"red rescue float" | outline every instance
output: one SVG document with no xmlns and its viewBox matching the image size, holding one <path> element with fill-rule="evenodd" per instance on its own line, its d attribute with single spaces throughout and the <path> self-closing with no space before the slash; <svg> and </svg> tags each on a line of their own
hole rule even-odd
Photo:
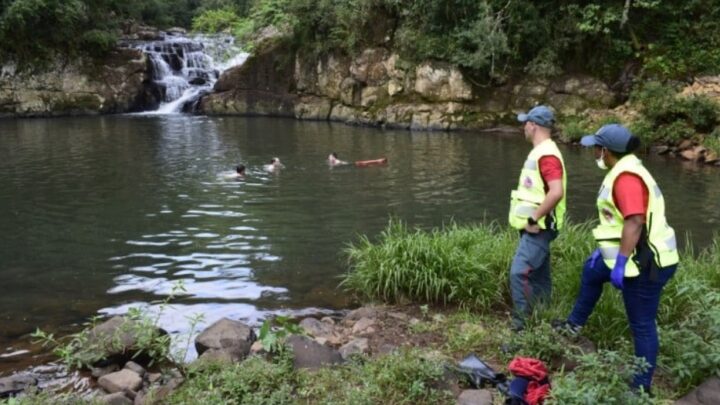
<svg viewBox="0 0 720 405">
<path fill-rule="evenodd" d="M 388 163 L 388 159 L 386 158 L 378 158 L 380 159 L 355 161 L 355 166 L 360 167 L 364 167 L 380 165 L 384 165 Z"/>
</svg>

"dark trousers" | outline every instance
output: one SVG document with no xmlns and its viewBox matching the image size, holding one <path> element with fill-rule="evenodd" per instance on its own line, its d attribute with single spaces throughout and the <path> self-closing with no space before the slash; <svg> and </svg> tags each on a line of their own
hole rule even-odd
<svg viewBox="0 0 720 405">
<path fill-rule="evenodd" d="M 549 301 L 552 289 L 550 266 L 550 243 L 557 235 L 557 231 L 543 230 L 536 234 L 532 234 L 522 231 L 520 241 L 511 265 L 510 274 L 510 287 L 513 304 L 513 327 L 522 329 L 526 318 L 530 313 L 535 302 L 540 301 Z"/>
<path fill-rule="evenodd" d="M 657 280 L 650 280 L 650 269 L 641 269 L 639 277 L 624 278 L 624 286 L 622 294 L 627 315 L 634 342 L 635 356 L 644 358 L 650 366 L 647 370 L 634 376 L 633 387 L 641 387 L 648 391 L 651 385 L 653 375 L 657 362 L 659 343 L 656 324 L 656 319 L 661 293 L 663 288 L 676 272 L 677 265 L 672 265 L 658 270 Z M 573 310 L 568 319 L 573 324 L 582 326 L 586 323 L 602 293 L 603 285 L 610 280 L 610 270 L 600 258 L 593 267 L 587 260 L 584 265 L 580 292 Z"/>
</svg>

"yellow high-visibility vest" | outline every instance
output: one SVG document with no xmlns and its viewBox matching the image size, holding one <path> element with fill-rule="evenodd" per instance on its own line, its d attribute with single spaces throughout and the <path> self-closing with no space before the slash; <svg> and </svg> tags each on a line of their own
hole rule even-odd
<svg viewBox="0 0 720 405">
<path fill-rule="evenodd" d="M 528 218 L 533 214 L 543 201 L 546 195 L 540 168 L 540 159 L 545 156 L 554 156 L 560 160 L 563 170 L 562 184 L 563 190 L 563 197 L 548 215 L 551 219 L 551 229 L 559 230 L 563 227 L 566 208 L 566 184 L 567 174 L 562 156 L 557 146 L 551 139 L 547 139 L 533 148 L 526 160 L 520 175 L 517 189 L 512 191 L 509 215 L 509 225 L 516 229 L 522 229 L 526 226 Z M 546 217 L 536 219 L 541 229 L 547 229 Z"/>
<path fill-rule="evenodd" d="M 649 192 L 645 224 L 646 241 L 653 253 L 657 266 L 661 268 L 676 264 L 679 260 L 675 232 L 668 224 L 665 215 L 665 205 L 663 196 L 659 187 L 651 175 L 635 155 L 630 154 L 621 158 L 612 168 L 605 177 L 598 194 L 597 205 L 600 224 L 593 231 L 593 235 L 598 243 L 605 263 L 610 270 L 614 267 L 616 258 L 620 251 L 620 244 L 624 222 L 622 214 L 615 204 L 613 197 L 613 187 L 617 178 L 621 173 L 628 172 L 636 175 L 642 179 Z M 634 277 L 639 275 L 639 268 L 635 260 L 628 260 L 625 270 L 625 277 Z M 635 255 L 636 250 L 631 257 Z"/>
</svg>

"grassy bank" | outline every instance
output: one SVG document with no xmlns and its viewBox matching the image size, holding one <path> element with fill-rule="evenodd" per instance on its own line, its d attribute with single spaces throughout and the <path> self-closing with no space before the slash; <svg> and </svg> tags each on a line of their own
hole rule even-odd
<svg viewBox="0 0 720 405">
<path fill-rule="evenodd" d="M 364 237 L 348 249 L 351 268 L 343 284 L 365 300 L 445 304 L 456 305 L 474 313 L 483 313 L 486 320 L 480 324 L 495 325 L 493 333 L 466 339 L 470 343 L 474 341 L 480 347 L 466 346 L 457 348 L 482 349 L 482 339 L 507 328 L 506 312 L 511 306 L 507 277 L 510 261 L 517 243 L 517 233 L 499 225 L 452 226 L 429 232 L 409 229 L 401 223 L 392 221 L 374 244 Z M 696 254 L 691 247 L 681 253 L 682 262 L 677 275 L 664 290 L 658 321 L 661 334 L 661 349 L 657 379 L 664 397 L 675 397 L 720 371 L 720 268 L 720 241 L 716 239 L 709 247 Z M 550 319 L 563 318 L 569 314 L 578 291 L 582 264 L 594 248 L 589 224 L 569 225 L 552 245 L 553 289 L 552 303 L 538 313 L 531 322 L 531 333 L 526 336 L 528 352 L 546 358 L 564 351 L 563 344 L 554 339 L 547 325 Z M 604 294 L 583 333 L 601 349 L 599 356 L 628 358 L 632 352 L 629 330 L 620 294 L 611 287 L 606 287 Z M 580 373 L 563 375 L 560 381 L 596 386 L 597 375 Z M 489 351 L 497 339 L 490 339 Z M 592 363 L 598 359 L 587 358 Z"/>
</svg>

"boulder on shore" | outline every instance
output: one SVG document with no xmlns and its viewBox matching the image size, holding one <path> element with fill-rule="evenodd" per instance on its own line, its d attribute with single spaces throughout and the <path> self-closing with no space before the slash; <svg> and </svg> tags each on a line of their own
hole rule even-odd
<svg viewBox="0 0 720 405">
<path fill-rule="evenodd" d="M 339 352 L 327 346 L 321 344 L 305 336 L 292 335 L 287 339 L 286 344 L 292 349 L 294 357 L 293 364 L 296 369 L 304 368 L 309 369 L 318 369 L 324 366 L 343 363 L 343 360 Z"/>
<path fill-rule="evenodd" d="M 226 318 L 222 318 L 210 326 L 197 336 L 195 340 L 195 345 L 198 355 L 202 355 L 206 351 L 211 349 L 222 350 L 226 349 L 235 352 L 239 350 L 243 352 L 243 357 L 249 353 L 251 345 L 257 338 L 252 328 L 244 323 Z"/>
<path fill-rule="evenodd" d="M 3 398 L 20 393 L 33 386 L 37 385 L 38 382 L 36 378 L 30 375 L 22 374 L 17 374 L 6 377 L 0 378 L 0 398 Z"/>
</svg>

